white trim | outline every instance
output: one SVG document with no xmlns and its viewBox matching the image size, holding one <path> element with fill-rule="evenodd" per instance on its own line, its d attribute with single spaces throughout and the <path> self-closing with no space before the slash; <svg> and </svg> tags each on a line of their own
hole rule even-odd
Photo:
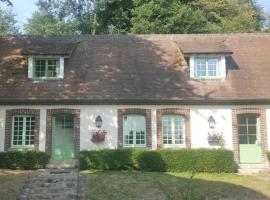
<svg viewBox="0 0 270 200">
<path fill-rule="evenodd" d="M 33 78 L 33 58 L 34 57 L 30 56 L 28 58 L 28 78 L 31 79 Z"/>
<path fill-rule="evenodd" d="M 60 63 L 59 74 L 59 78 L 62 79 L 64 78 L 64 57 L 60 57 Z"/>
<path fill-rule="evenodd" d="M 225 55 L 213 54 L 194 54 L 190 55 L 190 77 L 194 79 L 201 80 L 225 80 L 226 78 L 226 59 Z M 217 76 L 205 76 L 195 77 L 195 62 L 196 58 L 207 58 L 205 59 L 212 58 L 217 58 L 218 60 Z"/>
</svg>

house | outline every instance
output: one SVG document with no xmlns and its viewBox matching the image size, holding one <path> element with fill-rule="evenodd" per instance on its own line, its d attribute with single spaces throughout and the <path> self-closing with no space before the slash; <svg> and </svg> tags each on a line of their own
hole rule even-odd
<svg viewBox="0 0 270 200">
<path fill-rule="evenodd" d="M 270 34 L 252 34 L 180 35 L 96 36 L 66 36 L 52 37 L 30 36 L 7 37 L 0 39 L 0 151 L 23 149 L 37 149 L 48 152 L 53 160 L 65 160 L 77 158 L 80 150 L 88 150 L 142 147 L 153 148 L 220 148 L 220 145 L 234 152 L 235 161 L 242 167 L 265 168 L 269 166 L 266 155 L 270 148 Z M 93 141 L 93 134 L 98 134 L 98 131 L 106 133 L 104 141 Z M 215 136 L 222 135 L 222 140 L 215 140 Z"/>
</svg>

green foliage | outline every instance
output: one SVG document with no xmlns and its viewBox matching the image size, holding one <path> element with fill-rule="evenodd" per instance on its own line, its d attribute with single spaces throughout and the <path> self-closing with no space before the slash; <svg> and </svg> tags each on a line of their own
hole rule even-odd
<svg viewBox="0 0 270 200">
<path fill-rule="evenodd" d="M 181 33 L 211 33 L 234 32 L 255 32 L 261 30 L 261 26 L 264 21 L 263 15 L 261 9 L 256 5 L 255 0 L 155 0 L 63 0 L 39 0 L 37 4 L 39 11 L 32 16 L 26 29 L 26 33 L 31 34 L 47 35 L 56 34 L 66 35 L 71 34 L 150 34 L 164 33 L 166 34 Z M 57 31 L 53 32 L 54 28 Z"/>
<path fill-rule="evenodd" d="M 80 154 L 80 168 L 84 170 L 87 169 L 115 170 L 128 169 L 135 169 L 145 171 L 155 171 L 184 172 L 188 171 L 205 172 L 236 172 L 236 165 L 233 159 L 233 155 L 232 151 L 227 150 L 203 149 L 186 149 L 172 150 L 174 149 L 166 150 L 155 150 L 133 149 L 122 149 L 120 150 L 112 150 L 90 151 L 82 151 Z"/>
<path fill-rule="evenodd" d="M 15 16 L 11 11 L 7 11 L 0 8 L 0 36 L 13 35 L 18 34 L 18 27 L 16 27 L 16 23 Z"/>
<path fill-rule="evenodd" d="M 189 5 L 185 5 L 181 3 L 177 0 L 149 0 L 151 1 L 136 0 L 135 8 L 133 10 L 132 25 L 131 32 L 135 34 L 139 34 L 156 33 L 156 34 L 163 33 L 203 33 L 208 31 L 208 23 L 205 16 L 203 12 L 199 10 L 191 8 Z"/>
<path fill-rule="evenodd" d="M 72 35 L 77 34 L 77 30 L 78 24 L 77 24 L 73 22 L 69 22 L 61 21 L 57 19 L 52 15 L 44 13 L 41 13 L 35 12 L 32 17 L 25 26 L 24 28 L 26 33 L 28 34 L 35 35 Z"/>
<path fill-rule="evenodd" d="M 45 166 L 47 163 L 49 159 L 49 157 L 45 152 L 33 151 L 11 151 L 7 152 L 0 152 L 0 168 L 9 169 L 34 169 L 45 168 Z"/>
<path fill-rule="evenodd" d="M 267 157 L 268 155 L 268 159 L 270 162 L 270 152 L 268 152 Z"/>
</svg>

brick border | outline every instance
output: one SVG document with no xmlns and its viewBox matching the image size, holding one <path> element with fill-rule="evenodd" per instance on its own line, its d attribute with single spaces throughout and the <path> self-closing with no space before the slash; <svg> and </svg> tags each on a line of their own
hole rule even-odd
<svg viewBox="0 0 270 200">
<path fill-rule="evenodd" d="M 260 132 L 261 138 L 262 158 L 262 162 L 265 163 L 267 162 L 267 153 L 268 149 L 267 142 L 266 120 L 266 114 L 265 109 L 261 108 L 244 108 L 242 109 L 232 109 L 232 123 L 233 141 L 233 145 L 234 157 L 235 161 L 237 164 L 241 164 L 240 161 L 239 143 L 238 138 L 238 133 L 237 116 L 241 114 L 254 114 L 259 116 L 260 118 Z"/>
<path fill-rule="evenodd" d="M 133 108 L 129 108 L 127 109 L 118 109 L 118 133 L 117 144 L 118 148 L 122 148 L 123 146 L 123 116 L 126 115 L 131 114 L 135 114 L 144 115 L 146 118 L 146 146 L 150 148 L 152 147 L 152 140 L 151 121 L 151 109 L 141 109 Z"/>
<path fill-rule="evenodd" d="M 34 144 L 34 148 L 38 150 L 39 148 L 39 141 L 40 123 L 40 110 L 38 109 L 9 109 L 11 110 L 6 110 L 6 114 L 5 131 L 5 135 L 4 150 L 6 151 L 10 149 L 12 145 L 11 146 L 12 138 L 12 120 L 13 116 L 18 115 L 30 115 L 35 117 L 35 130 L 34 128 L 35 135 Z"/>
<path fill-rule="evenodd" d="M 181 115 L 185 117 L 185 145 L 187 148 L 191 148 L 191 134 L 190 115 L 190 111 L 189 109 L 173 108 L 168 108 L 164 109 L 157 109 L 157 115 L 156 113 L 157 121 L 157 146 L 158 148 L 162 148 L 163 147 L 163 143 L 162 126 L 162 115 L 172 114 L 173 115 Z"/>
<path fill-rule="evenodd" d="M 80 150 L 80 109 L 71 109 L 61 108 L 59 109 L 47 109 L 46 128 L 46 143 L 45 147 L 46 151 L 49 155 L 51 155 L 52 141 L 52 116 L 55 115 L 65 115 L 65 114 L 74 116 L 74 132 L 75 136 L 74 140 L 75 146 L 75 158 L 78 158 Z"/>
</svg>

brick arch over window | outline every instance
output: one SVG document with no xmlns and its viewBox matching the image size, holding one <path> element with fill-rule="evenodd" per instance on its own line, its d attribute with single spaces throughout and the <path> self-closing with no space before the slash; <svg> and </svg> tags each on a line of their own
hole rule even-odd
<svg viewBox="0 0 270 200">
<path fill-rule="evenodd" d="M 158 148 L 161 148 L 163 145 L 162 125 L 162 115 L 181 115 L 185 117 L 185 143 L 186 147 L 190 148 L 191 146 L 191 141 L 190 116 L 190 111 L 191 110 L 187 109 L 170 108 L 166 109 L 158 109 L 157 112 L 157 144 Z"/>
<path fill-rule="evenodd" d="M 236 163 L 239 164 L 240 164 L 239 142 L 238 139 L 238 127 L 237 116 L 243 114 L 253 114 L 259 116 L 260 120 L 260 129 L 261 141 L 262 155 L 262 159 L 263 163 L 266 163 L 267 161 L 267 148 L 268 150 L 267 144 L 267 140 L 266 121 L 266 116 L 265 109 L 259 108 L 245 108 L 241 109 L 233 109 L 232 112 L 232 124 L 233 140 L 233 144 L 234 158 Z"/>
<path fill-rule="evenodd" d="M 51 155 L 52 139 L 52 116 L 55 115 L 73 115 L 74 117 L 74 132 L 75 136 L 74 140 L 75 148 L 75 158 L 78 158 L 80 150 L 80 110 L 78 109 L 68 109 L 63 108 L 59 109 L 49 109 L 47 110 L 46 129 L 46 152 L 50 155 Z"/>
<path fill-rule="evenodd" d="M 151 123 L 151 109 L 138 109 L 131 108 L 127 109 L 118 109 L 118 148 L 122 148 L 123 146 L 123 116 L 126 115 L 133 114 L 144 115 L 146 118 L 146 139 L 147 147 L 151 148 L 152 146 L 152 140 Z"/>
<path fill-rule="evenodd" d="M 34 148 L 38 150 L 39 148 L 39 141 L 40 123 L 40 110 L 38 109 L 9 109 L 11 110 L 6 110 L 6 114 L 5 131 L 5 144 L 4 148 L 6 152 L 11 146 L 12 136 L 12 130 L 13 116 L 20 115 L 30 115 L 35 117 L 35 131 L 34 129 L 35 135 L 34 144 Z"/>
</svg>

